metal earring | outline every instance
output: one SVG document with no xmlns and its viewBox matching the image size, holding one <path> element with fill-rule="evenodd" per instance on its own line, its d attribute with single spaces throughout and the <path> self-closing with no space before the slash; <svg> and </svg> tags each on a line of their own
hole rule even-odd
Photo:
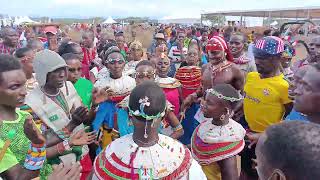
<svg viewBox="0 0 320 180">
<path fill-rule="evenodd" d="M 147 129 L 147 122 L 145 122 L 145 127 L 144 138 L 148 138 Z"/>
<path fill-rule="evenodd" d="M 225 119 L 225 115 L 224 114 L 220 116 L 220 120 L 223 121 Z"/>
<path fill-rule="evenodd" d="M 128 126 L 132 126 L 133 124 L 132 119 L 130 117 L 128 121 Z"/>
</svg>

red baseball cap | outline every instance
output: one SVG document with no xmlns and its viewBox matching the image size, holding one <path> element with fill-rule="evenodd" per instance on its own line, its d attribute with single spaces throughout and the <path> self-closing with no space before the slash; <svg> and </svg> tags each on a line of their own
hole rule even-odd
<svg viewBox="0 0 320 180">
<path fill-rule="evenodd" d="M 44 33 L 46 34 L 47 33 L 51 33 L 55 35 L 57 34 L 57 28 L 54 26 L 48 26 L 44 28 Z"/>
</svg>

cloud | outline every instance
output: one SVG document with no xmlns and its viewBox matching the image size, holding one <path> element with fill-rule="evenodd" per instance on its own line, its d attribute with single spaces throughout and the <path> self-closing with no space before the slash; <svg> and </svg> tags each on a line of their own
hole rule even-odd
<svg viewBox="0 0 320 180">
<path fill-rule="evenodd" d="M 53 3 L 53 4 L 60 5 L 73 5 L 77 6 L 82 5 L 80 6 L 87 5 L 93 5 L 95 6 L 101 4 L 105 4 L 112 5 L 112 0 L 54 0 Z"/>
<path fill-rule="evenodd" d="M 34 0 L 29 0 L 27 4 L 24 0 L 0 0 L 4 1 L 0 7 L 1 14 L 8 14 L 14 16 L 34 15 L 56 17 L 84 17 L 101 16 L 106 17 L 111 16 L 116 17 L 139 16 L 146 16 L 160 18 L 167 16 L 176 17 L 199 17 L 202 11 L 207 11 L 211 12 L 214 11 L 239 10 L 264 9 L 310 6 L 320 6 L 320 0 L 272 0 L 227 0 L 223 1 L 219 0 L 48 0 L 44 1 Z"/>
</svg>

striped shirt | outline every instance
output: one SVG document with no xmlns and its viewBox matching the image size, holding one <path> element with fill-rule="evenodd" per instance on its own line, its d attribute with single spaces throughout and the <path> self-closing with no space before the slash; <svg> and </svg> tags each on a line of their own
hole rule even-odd
<svg viewBox="0 0 320 180">
<path fill-rule="evenodd" d="M 168 56 L 171 60 L 171 62 L 176 63 L 181 61 L 181 54 L 184 54 L 185 56 L 187 53 L 187 48 L 183 48 L 182 51 L 182 53 L 181 53 L 181 49 L 180 51 L 177 46 L 172 46 L 169 52 Z"/>
<path fill-rule="evenodd" d="M 17 48 L 20 48 L 17 46 L 16 48 L 12 48 L 8 46 L 7 47 L 4 43 L 0 43 L 0 54 L 5 54 L 12 55 Z"/>
</svg>

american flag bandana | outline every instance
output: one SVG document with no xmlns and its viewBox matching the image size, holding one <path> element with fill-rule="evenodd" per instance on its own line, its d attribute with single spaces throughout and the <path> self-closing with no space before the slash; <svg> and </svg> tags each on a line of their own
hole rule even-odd
<svg viewBox="0 0 320 180">
<path fill-rule="evenodd" d="M 284 41 L 280 38 L 273 36 L 267 36 L 257 41 L 255 45 L 255 48 L 259 49 L 263 51 L 268 54 L 272 55 L 276 55 L 283 52 L 284 50 Z"/>
</svg>

